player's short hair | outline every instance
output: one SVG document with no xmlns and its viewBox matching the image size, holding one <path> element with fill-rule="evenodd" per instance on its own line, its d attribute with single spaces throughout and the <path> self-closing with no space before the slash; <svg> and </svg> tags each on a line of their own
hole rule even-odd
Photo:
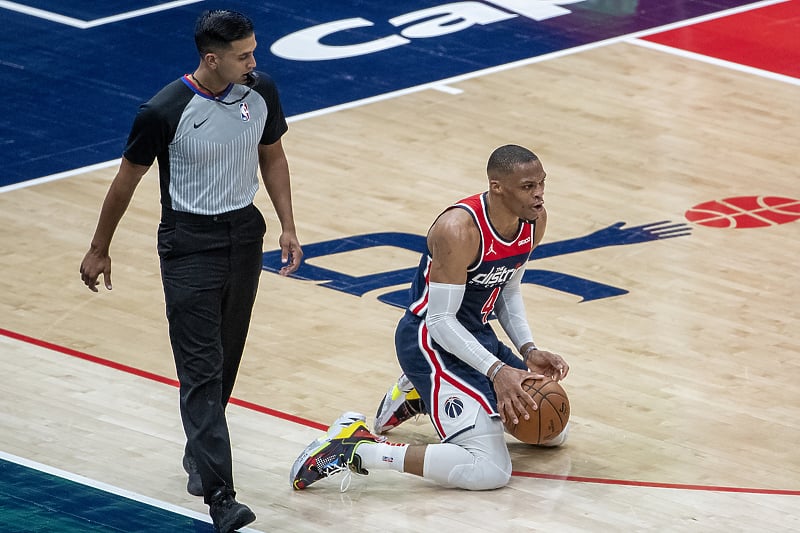
<svg viewBox="0 0 800 533">
<path fill-rule="evenodd" d="M 517 165 L 539 160 L 538 156 L 528 149 L 517 145 L 509 144 L 500 147 L 494 150 L 489 159 L 487 165 L 487 173 L 489 176 L 498 174 L 505 175 L 512 173 Z"/>
<path fill-rule="evenodd" d="M 254 33 L 254 25 L 248 17 L 238 12 L 229 10 L 207 10 L 200 15 L 196 21 L 194 37 L 197 49 L 201 57 L 208 53 L 228 49 L 231 42 L 246 38 Z"/>
</svg>

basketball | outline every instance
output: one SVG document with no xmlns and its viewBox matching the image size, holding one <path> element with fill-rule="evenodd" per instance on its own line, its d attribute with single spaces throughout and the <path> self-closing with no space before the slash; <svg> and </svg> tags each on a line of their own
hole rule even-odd
<svg viewBox="0 0 800 533">
<path fill-rule="evenodd" d="M 508 432 L 520 441 L 530 444 L 540 444 L 549 440 L 560 434 L 568 422 L 570 414 L 570 405 L 566 392 L 558 382 L 550 380 L 536 380 L 529 378 L 523 382 L 522 388 L 531 395 L 539 408 L 534 411 L 528 408 L 530 418 L 526 420 L 520 417 L 518 424 L 514 425 L 509 421 L 506 425 Z"/>
</svg>

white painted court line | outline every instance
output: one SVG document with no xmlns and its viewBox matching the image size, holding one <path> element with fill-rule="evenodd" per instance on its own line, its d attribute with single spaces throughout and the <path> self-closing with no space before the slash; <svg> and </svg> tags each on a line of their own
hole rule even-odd
<svg viewBox="0 0 800 533">
<path fill-rule="evenodd" d="M 488 68 L 457 76 L 383 94 L 293 116 L 286 119 L 290 123 L 333 113 L 403 96 L 430 89 L 442 91 L 444 86 L 448 86 L 446 93 L 456 94 L 457 89 L 449 86 L 459 82 L 578 53 L 622 42 L 640 45 L 638 38 L 711 20 L 776 4 L 783 3 L 790 0 L 765 0 L 758 2 L 689 19 L 637 32 L 550 53 L 530 58 Z M 6 186 L 0 188 L 0 194 L 5 192 L 72 176 L 113 165 L 118 164 L 119 159 L 101 163 Z M 11 2 L 0 0 L 0 7 Z M 778 81 L 787 81 L 774 77 Z M 791 80 L 795 78 L 786 77 Z"/>
<path fill-rule="evenodd" d="M 203 1 L 205 0 L 175 0 L 167 3 L 122 13 L 116 15 L 88 21 L 75 18 L 49 11 L 6 0 L 0 0 L 0 8 L 4 8 L 9 10 L 81 29 L 86 29 L 141 16 Z"/>
<path fill-rule="evenodd" d="M 649 35 L 683 27 L 771 5 L 785 2 L 790 0 L 765 0 L 743 6 L 696 17 L 633 33 L 619 36 L 583 45 L 484 69 L 412 87 L 338 105 L 294 116 L 289 119 L 290 122 L 302 120 L 328 114 L 410 94 L 428 89 L 441 90 L 443 86 L 447 86 L 451 92 L 454 88 L 449 86 L 459 82 L 496 73 L 595 49 L 622 42 L 626 42 Z"/>
<path fill-rule="evenodd" d="M 776 81 L 800 86 L 800 79 L 753 67 L 748 66 L 685 50 L 661 44 L 639 39 L 632 39 L 626 42 L 630 44 L 647 48 L 674 55 L 691 59 L 745 73 L 763 77 Z"/>
<path fill-rule="evenodd" d="M 18 183 L 16 183 L 0 187 L 0 194 L 14 190 L 49 182 L 65 178 L 90 172 L 96 170 L 119 165 L 121 159 L 117 159 L 108 161 L 87 166 L 46 176 Z"/>
<path fill-rule="evenodd" d="M 204 522 L 211 523 L 210 517 L 206 515 L 175 505 L 152 498 L 95 480 L 11 454 L 0 451 L 0 459 L 42 472 L 126 498 Z M 238 531 L 250 533 L 262 533 L 258 529 L 244 528 Z"/>
<path fill-rule="evenodd" d="M 431 86 L 431 88 L 438 91 L 448 94 L 456 95 L 464 92 L 463 90 L 443 84 L 439 84 Z"/>
</svg>

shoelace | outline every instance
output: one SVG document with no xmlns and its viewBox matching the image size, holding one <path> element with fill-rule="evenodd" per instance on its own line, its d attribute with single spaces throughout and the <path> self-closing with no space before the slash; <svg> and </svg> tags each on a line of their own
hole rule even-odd
<svg viewBox="0 0 800 533">
<path fill-rule="evenodd" d="M 340 486 L 340 493 L 344 493 L 349 489 L 353 475 L 353 472 L 348 467 L 341 481 Z"/>
<path fill-rule="evenodd" d="M 346 469 L 345 473 L 340 484 L 340 493 L 346 492 L 349 488 L 353 477 L 353 473 L 362 474 L 367 475 L 367 470 L 359 471 L 357 466 L 355 464 L 351 464 L 346 466 L 340 467 Z M 341 470 L 336 470 L 337 473 Z"/>
<path fill-rule="evenodd" d="M 340 492 L 345 492 L 349 487 L 351 481 L 352 473 L 350 469 L 344 460 L 343 456 L 339 456 L 334 460 L 325 465 L 321 468 L 317 467 L 318 472 L 324 477 L 329 477 L 344 471 L 345 473 L 340 485 Z"/>
<path fill-rule="evenodd" d="M 344 474 L 340 483 L 340 493 L 346 492 L 350 487 L 353 478 L 353 474 L 357 467 L 354 465 L 348 465 L 344 460 L 344 456 L 340 455 L 337 460 L 326 465 L 318 470 L 324 477 L 329 477 L 344 471 Z M 362 473 L 366 474 L 366 471 Z"/>
<path fill-rule="evenodd" d="M 349 489 L 352 478 L 352 471 L 346 464 L 342 464 L 337 462 L 338 463 L 333 463 L 325 467 L 322 472 L 326 478 L 344 471 L 344 475 L 341 480 L 340 487 L 340 492 L 343 493 Z"/>
<path fill-rule="evenodd" d="M 406 413 L 409 419 L 413 418 L 415 423 L 419 422 L 420 417 L 426 414 L 422 412 L 421 406 L 417 407 L 410 401 L 406 400 L 402 406 L 405 407 Z"/>
</svg>

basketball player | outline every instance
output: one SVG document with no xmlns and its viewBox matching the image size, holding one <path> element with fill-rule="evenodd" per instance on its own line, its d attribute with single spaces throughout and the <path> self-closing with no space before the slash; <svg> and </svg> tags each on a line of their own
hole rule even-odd
<svg viewBox="0 0 800 533">
<path fill-rule="evenodd" d="M 253 512 L 235 499 L 230 440 L 225 411 L 234 386 L 250 322 L 261 269 L 265 220 L 253 202 L 258 189 L 258 168 L 283 230 L 279 238 L 283 262 L 282 275 L 288 275 L 299 267 L 302 256 L 293 218 L 289 169 L 280 138 L 288 129 L 275 84 L 267 75 L 254 73 L 256 41 L 252 22 L 241 13 L 219 10 L 204 12 L 197 20 L 194 39 L 201 59 L 196 70 L 170 83 L 140 108 L 131 130 L 120 166 L 106 196 L 91 245 L 80 266 L 82 281 L 95 293 L 101 273 L 107 289 L 111 289 L 111 260 L 108 252 L 114 232 L 146 170 L 158 159 L 162 210 L 158 244 L 170 339 L 180 385 L 180 411 L 187 440 L 183 465 L 190 477 L 186 488 L 192 495 L 203 496 L 217 531 L 231 533 L 256 519 Z"/>
<path fill-rule="evenodd" d="M 543 201 L 545 172 L 538 157 L 530 150 L 516 145 L 505 145 L 492 152 L 487 165 L 489 191 L 463 199 L 442 212 L 428 231 L 427 248 L 411 286 L 412 302 L 397 326 L 395 338 L 397 355 L 404 374 L 386 395 L 378 412 L 377 431 L 382 432 L 414 415 L 409 405 L 416 400 L 416 410 L 428 412 L 442 443 L 427 445 L 393 444 L 368 432 L 363 414 L 345 413 L 330 428 L 326 435 L 311 443 L 297 459 L 290 474 L 294 489 L 304 489 L 318 480 L 347 469 L 364 474 L 373 468 L 392 469 L 428 478 L 445 486 L 473 490 L 493 489 L 507 485 L 511 475 L 511 462 L 504 436 L 504 421 L 517 423 L 520 415 L 528 418 L 526 406 L 535 406 L 534 400 L 520 385 L 531 376 L 562 380 L 570 370 L 562 356 L 536 348 L 526 317 L 520 285 L 530 253 L 543 237 L 547 219 Z M 493 312 L 519 353 L 500 342 L 488 321 Z M 567 428 L 545 446 L 564 443 Z"/>
</svg>

